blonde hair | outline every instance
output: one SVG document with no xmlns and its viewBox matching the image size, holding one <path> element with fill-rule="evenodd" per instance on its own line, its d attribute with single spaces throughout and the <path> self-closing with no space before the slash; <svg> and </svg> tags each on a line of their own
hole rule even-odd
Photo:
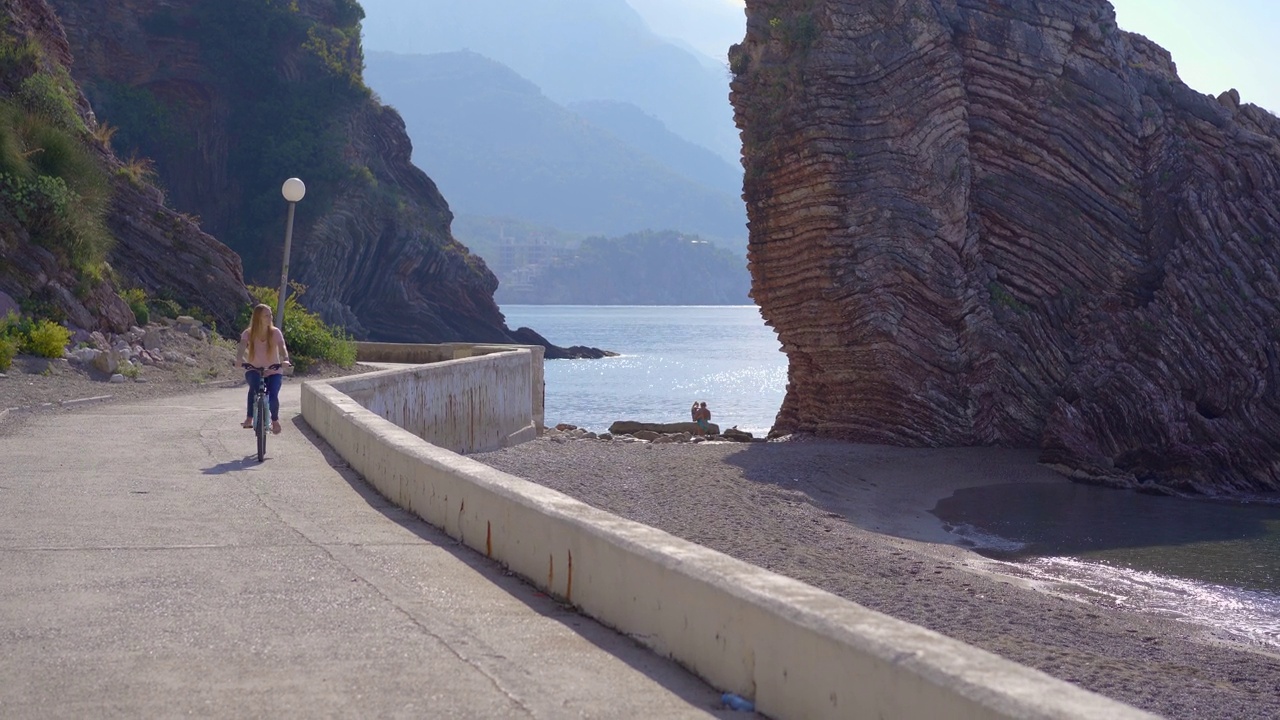
<svg viewBox="0 0 1280 720">
<path fill-rule="evenodd" d="M 249 338 L 250 342 L 262 340 L 267 343 L 268 352 L 274 355 L 277 351 L 275 335 L 272 331 L 273 327 L 271 316 L 272 310 L 267 304 L 258 304 L 253 311 L 249 332 Z"/>
</svg>

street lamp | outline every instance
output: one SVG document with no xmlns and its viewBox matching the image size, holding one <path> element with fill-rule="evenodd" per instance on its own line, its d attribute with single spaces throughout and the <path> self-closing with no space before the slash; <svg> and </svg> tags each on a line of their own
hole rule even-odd
<svg viewBox="0 0 1280 720">
<path fill-rule="evenodd" d="M 277 326 L 283 329 L 291 243 L 296 203 L 302 200 L 305 195 L 306 189 L 303 181 L 297 178 L 290 178 L 284 182 L 282 189 L 283 198 L 288 202 L 287 220 L 282 269 L 282 276 L 278 299 L 276 318 Z"/>
</svg>

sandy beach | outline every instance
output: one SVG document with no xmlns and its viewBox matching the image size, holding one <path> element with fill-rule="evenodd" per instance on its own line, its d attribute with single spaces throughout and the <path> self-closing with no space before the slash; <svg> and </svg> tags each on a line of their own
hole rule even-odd
<svg viewBox="0 0 1280 720">
<path fill-rule="evenodd" d="M 1204 628 L 1083 600 L 1064 591 L 993 571 L 995 563 L 962 547 L 930 511 L 940 500 L 963 488 L 1010 483 L 1065 483 L 1070 481 L 1035 462 L 1035 452 L 984 448 L 917 450 L 798 439 L 785 442 L 670 444 L 628 443 L 547 437 L 514 448 L 472 456 L 481 462 L 568 494 L 587 503 L 816 586 L 876 610 L 934 630 L 1134 706 L 1172 718 L 1280 718 L 1280 655 L 1224 641 Z"/>
</svg>

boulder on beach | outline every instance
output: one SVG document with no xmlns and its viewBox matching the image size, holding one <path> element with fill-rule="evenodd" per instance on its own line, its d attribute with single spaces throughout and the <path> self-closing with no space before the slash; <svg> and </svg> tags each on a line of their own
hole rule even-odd
<svg viewBox="0 0 1280 720">
<path fill-rule="evenodd" d="M 647 431 L 664 434 L 688 433 L 692 435 L 700 435 L 704 433 L 699 426 L 693 422 L 663 423 L 648 423 L 633 421 L 621 420 L 613 423 L 609 428 L 609 432 L 614 435 L 628 434 L 633 435 L 640 431 Z M 714 423 L 709 423 L 709 434 L 720 434 L 719 426 Z"/>
</svg>

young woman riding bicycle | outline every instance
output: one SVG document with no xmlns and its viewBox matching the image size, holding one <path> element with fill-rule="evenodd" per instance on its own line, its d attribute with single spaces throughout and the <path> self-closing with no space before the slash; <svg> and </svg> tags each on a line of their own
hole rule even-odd
<svg viewBox="0 0 1280 720">
<path fill-rule="evenodd" d="M 279 393 L 283 380 L 283 369 L 269 369 L 273 365 L 290 365 L 289 354 L 281 330 L 274 326 L 271 307 L 260 303 L 254 308 L 250 325 L 241 335 L 236 358 L 236 367 L 246 363 L 256 368 L 266 368 L 264 378 L 268 394 L 272 433 L 279 434 L 281 430 L 279 419 Z M 246 370 L 245 377 L 249 387 L 246 418 L 242 424 L 244 428 L 253 428 L 253 412 L 254 394 L 259 374 L 258 369 Z"/>
</svg>

